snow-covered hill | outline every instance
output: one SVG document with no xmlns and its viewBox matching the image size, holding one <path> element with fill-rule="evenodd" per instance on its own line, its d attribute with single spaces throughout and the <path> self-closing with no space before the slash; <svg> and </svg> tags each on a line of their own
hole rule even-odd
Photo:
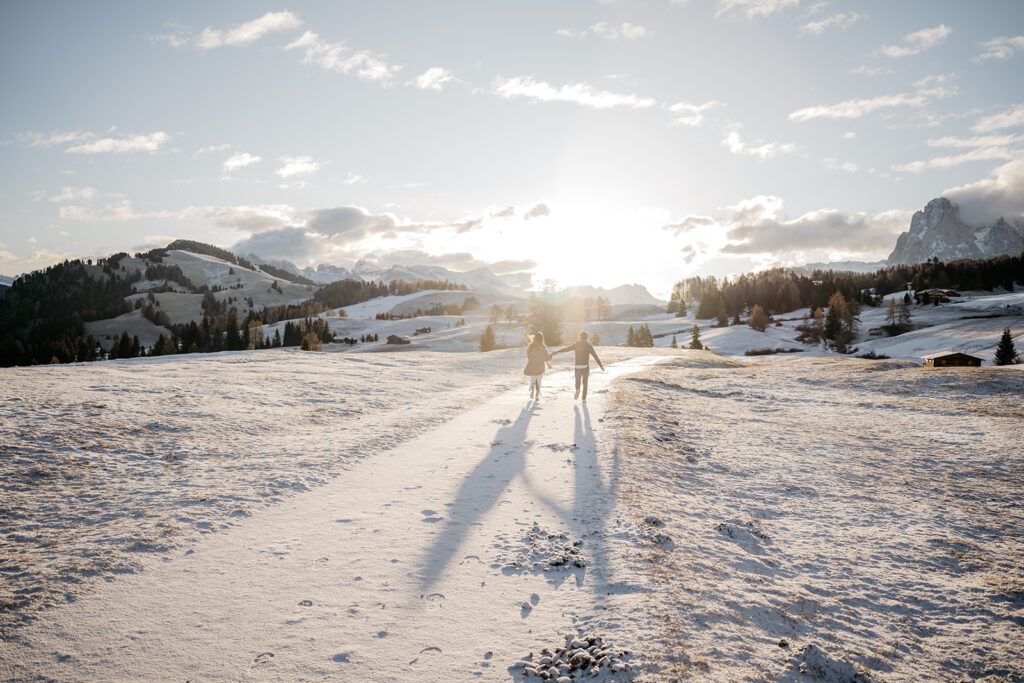
<svg viewBox="0 0 1024 683">
<path fill-rule="evenodd" d="M 268 261 L 273 265 L 321 284 L 326 284 L 348 278 L 377 282 L 432 280 L 447 281 L 462 285 L 475 292 L 521 298 L 525 298 L 526 294 L 522 289 L 506 282 L 486 268 L 479 268 L 466 272 L 455 271 L 439 266 L 420 265 L 380 267 L 376 262 L 364 259 L 359 261 L 350 269 L 340 266 L 325 264 L 300 268 L 293 263 L 286 261 Z"/>
<path fill-rule="evenodd" d="M 630 284 L 608 289 L 584 285 L 568 287 L 559 294 L 576 297 L 581 299 L 601 297 L 608 299 L 613 306 L 639 306 L 646 305 L 660 307 L 664 307 L 666 302 L 655 297 L 642 285 L 636 284 Z"/>
</svg>

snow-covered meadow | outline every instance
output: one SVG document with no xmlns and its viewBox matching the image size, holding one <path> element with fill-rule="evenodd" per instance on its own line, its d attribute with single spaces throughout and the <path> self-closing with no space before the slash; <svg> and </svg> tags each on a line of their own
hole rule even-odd
<svg viewBox="0 0 1024 683">
<path fill-rule="evenodd" d="M 522 348 L 485 354 L 423 352 L 415 344 L 399 353 L 312 353 L 281 349 L 2 370 L 0 572 L 4 575 L 0 678 L 272 680 L 343 678 L 354 680 L 540 680 L 533 673 L 586 674 L 587 680 L 913 680 L 1024 676 L 1024 507 L 1024 372 L 1018 367 L 935 370 L 907 363 L 795 355 L 732 359 L 708 352 L 601 347 L 609 373 L 593 372 L 589 403 L 573 402 L 569 356 L 559 356 L 539 404 L 526 400 Z M 567 636 L 584 646 L 558 654 Z"/>
<path fill-rule="evenodd" d="M 645 643 L 658 676 L 724 680 L 1020 680 L 1024 675 L 1024 420 L 1024 374 L 1021 367 L 936 370 L 900 362 L 772 357 L 751 362 L 680 359 L 619 380 L 611 422 L 622 432 L 618 454 L 621 503 L 642 530 L 622 561 L 642 574 L 648 594 L 638 640 Z"/>
<path fill-rule="evenodd" d="M 293 349 L 127 360 L 93 364 L 3 369 L 0 396 L 0 479 L 4 496 L 0 508 L 0 561 L 5 579 L 0 589 L 0 636 L 9 636 L 13 625 L 75 595 L 81 583 L 139 569 L 146 553 L 159 553 L 230 525 L 257 507 L 281 501 L 284 496 L 317 486 L 351 466 L 357 459 L 379 453 L 522 381 L 519 353 L 471 354 L 310 354 Z"/>
</svg>

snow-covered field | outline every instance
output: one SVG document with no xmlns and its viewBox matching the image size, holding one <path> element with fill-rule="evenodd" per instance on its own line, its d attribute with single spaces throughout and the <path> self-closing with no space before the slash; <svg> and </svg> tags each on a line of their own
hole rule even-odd
<svg viewBox="0 0 1024 683">
<path fill-rule="evenodd" d="M 4 369 L 0 421 L 0 561 L 4 578 L 0 591 L 0 637 L 9 637 L 13 625 L 75 595 L 80 583 L 140 568 L 147 553 L 159 553 L 231 525 L 255 508 L 326 482 L 360 458 L 380 453 L 494 394 L 522 382 L 519 354 L 462 355 L 433 353 L 372 355 L 311 354 L 292 349 L 128 360 L 95 364 Z"/>
<path fill-rule="evenodd" d="M 0 572 L 3 576 L 0 679 L 319 680 L 506 680 L 533 671 L 571 635 L 605 664 L 593 679 L 580 647 L 570 649 L 588 680 L 660 680 L 687 676 L 712 680 L 910 680 L 1024 676 L 1024 452 L 1024 374 L 1021 367 L 933 370 L 898 362 L 788 356 L 738 360 L 704 352 L 600 348 L 610 372 L 592 374 L 589 404 L 573 402 L 569 357 L 560 355 L 539 403 L 526 401 L 521 349 L 482 354 L 411 351 L 394 354 L 244 352 L 2 370 Z"/>
<path fill-rule="evenodd" d="M 776 357 L 747 364 L 680 360 L 620 380 L 611 422 L 624 432 L 618 452 L 620 503 L 635 522 L 636 545 L 625 548 L 624 564 L 641 573 L 648 598 L 638 612 L 639 636 L 660 676 L 687 676 L 713 680 L 961 680 L 965 679 L 1020 680 L 1024 673 L 1024 472 L 1024 374 L 1021 367 L 938 370 L 894 362 Z"/>
</svg>

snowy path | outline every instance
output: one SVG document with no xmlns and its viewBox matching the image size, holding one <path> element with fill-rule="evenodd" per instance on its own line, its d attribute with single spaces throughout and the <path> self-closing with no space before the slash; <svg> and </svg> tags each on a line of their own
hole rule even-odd
<svg viewBox="0 0 1024 683">
<path fill-rule="evenodd" d="M 507 665 L 541 646 L 556 644 L 611 594 L 630 590 L 614 580 L 609 551 L 601 545 L 615 497 L 614 445 L 602 426 L 610 379 L 658 361 L 651 357 L 633 359 L 592 375 L 590 404 L 573 403 L 570 372 L 548 374 L 546 394 L 539 403 L 527 401 L 525 388 L 502 395 L 397 448 L 365 460 L 323 486 L 255 514 L 228 531 L 210 535 L 194 548 L 140 574 L 118 577 L 77 602 L 57 609 L 19 634 L 19 642 L 1 643 L 0 677 L 74 680 L 149 679 L 318 679 L 332 675 L 351 680 L 452 680 L 508 678 Z M 549 557 L 547 533 L 530 533 L 536 523 L 542 531 L 581 540 L 588 567 L 537 569 L 531 563 Z"/>
</svg>

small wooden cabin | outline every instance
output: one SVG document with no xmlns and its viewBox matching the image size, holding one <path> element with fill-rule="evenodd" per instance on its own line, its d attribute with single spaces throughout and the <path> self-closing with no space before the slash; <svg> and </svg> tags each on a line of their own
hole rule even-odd
<svg viewBox="0 0 1024 683">
<path fill-rule="evenodd" d="M 924 356 L 925 363 L 925 367 L 978 367 L 982 364 L 982 359 L 962 352 L 946 351 Z"/>
</svg>

